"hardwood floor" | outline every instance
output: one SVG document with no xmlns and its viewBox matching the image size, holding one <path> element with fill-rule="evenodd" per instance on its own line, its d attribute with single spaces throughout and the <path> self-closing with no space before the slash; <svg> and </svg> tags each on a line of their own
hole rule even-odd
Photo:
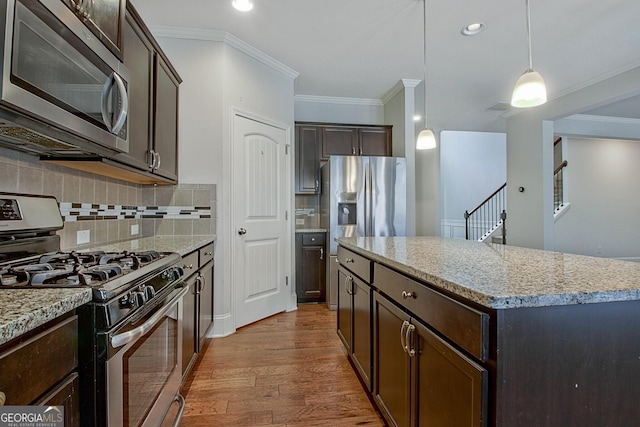
<svg viewBox="0 0 640 427">
<path fill-rule="evenodd" d="M 195 426 L 285 426 L 292 427 L 333 426 L 385 426 L 369 400 L 348 361 L 336 332 L 336 312 L 328 310 L 324 304 L 299 305 L 298 311 L 276 315 L 240 329 L 235 334 L 224 338 L 211 340 L 200 360 L 185 382 L 182 392 L 186 401 L 181 427 Z"/>
</svg>

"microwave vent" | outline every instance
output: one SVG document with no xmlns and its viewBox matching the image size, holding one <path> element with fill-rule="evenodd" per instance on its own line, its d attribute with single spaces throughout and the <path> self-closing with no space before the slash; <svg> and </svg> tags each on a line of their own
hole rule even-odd
<svg viewBox="0 0 640 427">
<path fill-rule="evenodd" d="M 41 147 L 46 151 L 55 150 L 74 150 L 77 148 L 71 145 L 51 138 L 24 128 L 18 127 L 4 127 L 0 126 L 0 137 L 5 138 L 9 138 L 16 143 L 26 143 L 35 144 Z"/>
</svg>

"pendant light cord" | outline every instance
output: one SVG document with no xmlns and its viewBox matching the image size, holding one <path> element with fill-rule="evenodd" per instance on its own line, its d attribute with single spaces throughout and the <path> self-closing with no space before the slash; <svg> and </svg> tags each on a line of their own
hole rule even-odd
<svg viewBox="0 0 640 427">
<path fill-rule="evenodd" d="M 530 18 L 530 11 L 529 0 L 525 0 L 526 6 L 526 18 L 527 38 L 528 54 L 529 66 L 529 70 L 533 70 L 532 61 L 532 52 L 531 41 Z"/>
<path fill-rule="evenodd" d="M 427 58 L 427 44 L 426 40 L 427 26 L 427 21 L 426 0 L 423 0 L 423 63 L 423 70 L 424 78 L 423 82 L 424 86 L 424 128 L 427 129 Z"/>
</svg>

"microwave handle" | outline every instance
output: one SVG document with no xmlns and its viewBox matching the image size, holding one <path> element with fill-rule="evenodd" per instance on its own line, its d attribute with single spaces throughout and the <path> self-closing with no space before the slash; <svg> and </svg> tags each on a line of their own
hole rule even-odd
<svg viewBox="0 0 640 427">
<path fill-rule="evenodd" d="M 102 113 L 103 120 L 109 131 L 114 134 L 118 134 L 124 125 L 125 123 L 128 112 L 128 95 L 122 78 L 115 72 L 113 72 L 106 82 L 103 88 L 102 97 L 101 113 Z M 108 115 L 108 96 L 113 85 L 112 80 L 114 81 L 120 95 L 121 103 L 121 108 L 118 117 L 113 126 L 111 126 L 111 121 Z"/>
</svg>

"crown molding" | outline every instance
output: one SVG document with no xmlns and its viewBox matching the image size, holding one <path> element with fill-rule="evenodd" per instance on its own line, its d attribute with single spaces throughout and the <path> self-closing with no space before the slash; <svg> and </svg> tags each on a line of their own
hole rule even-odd
<svg viewBox="0 0 640 427">
<path fill-rule="evenodd" d="M 407 88 L 414 88 L 418 86 L 423 80 L 409 79 L 402 79 L 396 83 L 393 88 L 390 89 L 382 98 L 382 103 L 385 104 L 389 102 L 394 97 L 403 90 Z"/>
<path fill-rule="evenodd" d="M 314 103 L 323 104 L 338 104 L 347 105 L 370 106 L 379 107 L 384 105 L 380 99 L 357 98 L 335 97 L 308 95 L 294 95 L 294 102 Z"/>
<path fill-rule="evenodd" d="M 163 26 L 150 26 L 149 28 L 155 37 L 191 40 L 196 40 L 223 43 L 243 53 L 293 80 L 299 76 L 298 72 L 271 57 L 265 53 L 240 39 L 232 34 L 224 31 L 216 30 L 194 29 L 190 28 Z"/>
<path fill-rule="evenodd" d="M 640 126 L 640 119 L 634 118 L 626 118 L 620 117 L 604 116 L 584 114 L 575 114 L 560 120 L 574 120 L 592 122 L 606 123 L 622 125 L 631 125 Z"/>
</svg>

